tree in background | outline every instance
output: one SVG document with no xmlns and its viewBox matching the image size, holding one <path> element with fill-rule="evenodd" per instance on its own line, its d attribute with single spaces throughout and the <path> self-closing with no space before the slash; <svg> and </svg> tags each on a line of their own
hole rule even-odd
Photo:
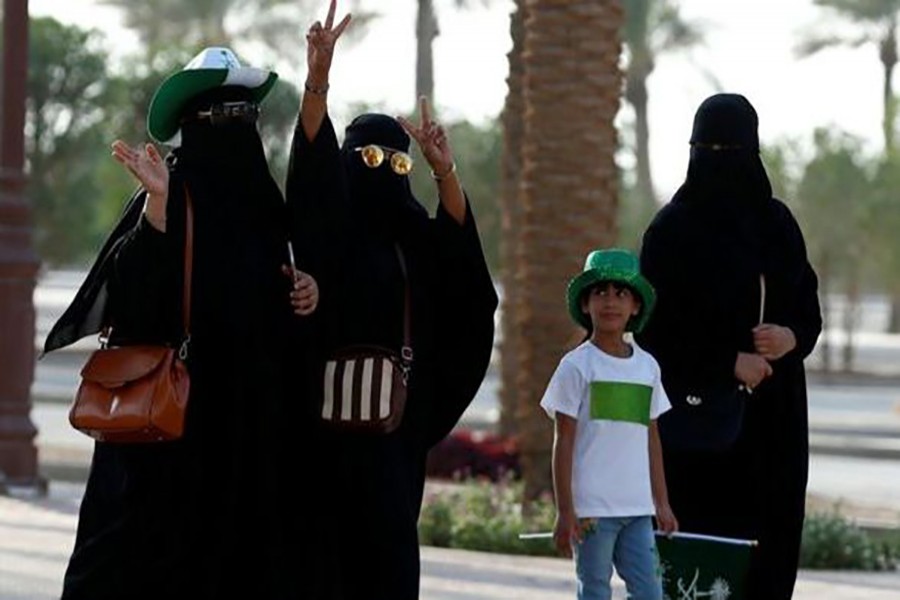
<svg viewBox="0 0 900 600">
<path fill-rule="evenodd" d="M 829 10 L 837 16 L 851 23 L 855 28 L 855 32 L 849 35 L 827 34 L 810 35 L 797 49 L 802 56 L 809 56 L 823 49 L 838 46 L 857 47 L 868 44 L 876 47 L 883 72 L 882 94 L 883 108 L 882 126 L 886 165 L 895 164 L 897 102 L 893 88 L 893 73 L 898 61 L 897 35 L 900 0 L 815 0 L 815 4 Z M 891 286 L 888 290 L 891 296 L 891 311 L 888 328 L 892 332 L 900 332 L 900 278 L 889 279 Z"/>
<path fill-rule="evenodd" d="M 624 200 L 635 205 L 628 213 L 628 218 L 633 220 L 641 231 L 658 209 L 649 156 L 650 126 L 648 116 L 649 97 L 647 83 L 654 70 L 657 57 L 663 54 L 684 50 L 699 44 L 703 38 L 699 25 L 683 20 L 678 0 L 623 0 L 625 15 L 623 38 L 628 53 L 625 71 L 625 99 L 635 112 L 634 133 L 634 146 L 636 175 L 633 190 Z"/>
<path fill-rule="evenodd" d="M 773 190 L 773 196 L 791 206 L 797 206 L 797 187 L 799 182 L 800 174 L 796 172 L 797 166 L 801 162 L 799 145 L 795 140 L 783 139 L 777 142 L 763 146 L 760 153 Z"/>
<path fill-rule="evenodd" d="M 830 10 L 839 16 L 853 23 L 857 28 L 855 35 L 818 34 L 809 36 L 797 49 L 802 56 L 809 56 L 829 47 L 840 46 L 857 47 L 866 44 L 872 44 L 878 48 L 879 56 L 883 69 L 883 132 L 885 153 L 889 154 L 894 150 L 895 136 L 896 102 L 892 84 L 892 75 L 898 61 L 897 36 L 898 16 L 900 16 L 900 0 L 813 0 L 816 5 Z"/>
<path fill-rule="evenodd" d="M 834 134 L 820 128 L 814 135 L 815 154 L 806 166 L 797 188 L 798 216 L 806 235 L 809 257 L 819 277 L 820 296 L 823 301 L 823 326 L 826 331 L 832 326 L 833 308 L 830 301 L 832 292 L 843 291 L 846 297 L 842 327 L 846 334 L 842 355 L 842 367 L 846 372 L 853 369 L 853 335 L 857 325 L 858 309 L 866 267 L 870 267 L 874 249 L 872 233 L 873 220 L 871 188 L 865 166 L 859 158 L 862 154 L 860 141 L 846 134 Z M 827 348 L 822 354 L 823 370 L 831 371 L 831 352 Z"/>
<path fill-rule="evenodd" d="M 871 232 L 877 245 L 871 261 L 877 269 L 879 290 L 900 290 L 900 226 L 900 153 L 896 153 L 881 161 L 874 170 L 872 207 L 873 221 Z M 897 317 L 896 302 L 891 317 Z"/>
<path fill-rule="evenodd" d="M 522 145 L 522 167 L 518 198 L 522 211 L 516 244 L 514 317 L 512 326 L 520 329 L 516 355 L 519 446 L 524 477 L 526 503 L 551 488 L 550 459 L 552 424 L 539 406 L 540 397 L 562 354 L 581 339 L 576 326 L 570 321 L 563 302 L 567 280 L 581 270 L 584 256 L 593 248 L 612 244 L 616 240 L 617 174 L 614 159 L 617 135 L 613 122 L 619 107 L 622 78 L 619 68 L 622 7 L 618 1 L 581 0 L 561 4 L 556 0 L 526 0 L 524 54 L 524 133 Z"/>
<path fill-rule="evenodd" d="M 225 46 L 234 47 L 236 42 L 258 41 L 277 51 L 293 50 L 296 54 L 305 42 L 304 33 L 314 20 L 315 10 L 322 3 L 318 0 L 194 0 L 187 2 L 180 0 L 99 0 L 104 4 L 123 10 L 125 26 L 136 31 L 146 51 L 146 57 L 152 59 L 168 50 L 174 42 L 183 48 L 197 49 L 208 46 Z M 363 22 L 354 15 L 354 27 Z"/>
<path fill-rule="evenodd" d="M 427 97 L 430 105 L 434 106 L 434 71 L 433 44 L 439 33 L 438 21 L 434 8 L 433 0 L 417 0 L 416 34 L 416 82 L 415 87 L 416 99 L 422 96 Z"/>
<path fill-rule="evenodd" d="M 433 44 L 440 32 L 438 20 L 433 0 L 417 0 L 416 37 L 416 99 L 422 96 L 426 96 L 432 106 L 435 106 L 434 97 L 434 69 Z M 455 8 L 464 8 L 472 4 L 471 0 L 452 0 Z"/>
<path fill-rule="evenodd" d="M 501 213 L 500 240 L 500 278 L 502 289 L 500 310 L 501 320 L 498 330 L 500 339 L 500 372 L 501 384 L 499 392 L 500 413 L 499 418 L 499 433 L 505 436 L 513 434 L 516 429 L 517 386 L 516 382 L 519 330 L 515 325 L 513 308 L 516 300 L 518 287 L 515 277 L 515 259 L 517 252 L 517 233 L 521 224 L 522 207 L 518 201 L 518 194 L 521 172 L 521 150 L 524 133 L 524 107 L 523 88 L 524 66 L 522 57 L 525 31 L 526 5 L 525 0 L 515 0 L 515 9 L 511 16 L 510 31 L 513 44 L 508 56 L 509 72 L 507 79 L 508 90 L 501 118 L 503 136 L 499 204 Z"/>
<path fill-rule="evenodd" d="M 456 159 L 457 167 L 473 212 L 477 220 L 480 236 L 488 265 L 493 273 L 498 267 L 500 239 L 499 179 L 502 138 L 498 122 L 490 122 L 483 126 L 476 126 L 464 120 L 446 125 Z M 410 183 L 417 198 L 433 213 L 438 203 L 435 185 L 426 161 L 417 154 L 410 178 Z"/>
<path fill-rule="evenodd" d="M 100 33 L 62 24 L 51 18 L 35 18 L 30 21 L 28 78 L 27 83 L 26 144 L 29 194 L 34 204 L 36 225 L 35 240 L 40 256 L 50 264 L 69 264 L 82 258 L 93 250 L 105 230 L 106 223 L 98 217 L 102 212 L 104 193 L 96 173 L 102 162 L 108 160 L 105 123 L 110 95 L 110 80 L 106 68 L 107 57 L 99 47 Z"/>
</svg>

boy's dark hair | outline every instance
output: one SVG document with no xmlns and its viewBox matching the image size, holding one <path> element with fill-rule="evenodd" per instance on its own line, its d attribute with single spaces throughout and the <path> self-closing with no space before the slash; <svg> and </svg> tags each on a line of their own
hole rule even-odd
<svg viewBox="0 0 900 600">
<path fill-rule="evenodd" d="M 593 289 L 611 284 L 617 289 L 626 289 L 631 293 L 635 300 L 639 305 L 643 304 L 640 295 L 636 289 L 624 282 L 613 280 L 601 280 L 587 286 L 583 289 L 579 298 L 579 303 L 583 306 L 586 297 L 590 294 Z"/>
</svg>

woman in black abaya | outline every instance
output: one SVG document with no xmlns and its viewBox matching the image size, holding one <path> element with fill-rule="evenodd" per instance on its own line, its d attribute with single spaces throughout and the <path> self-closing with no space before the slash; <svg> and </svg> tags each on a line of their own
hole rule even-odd
<svg viewBox="0 0 900 600">
<path fill-rule="evenodd" d="M 813 349 L 821 328 L 816 275 L 808 262 L 802 233 L 787 206 L 775 199 L 760 156 L 755 110 L 742 95 L 718 94 L 702 102 L 695 117 L 687 179 L 669 203 L 661 209 L 645 233 L 641 254 L 642 271 L 658 291 L 657 310 L 638 341 L 657 358 L 674 409 L 659 419 L 670 499 L 684 531 L 758 540 L 748 582 L 748 599 L 783 600 L 791 598 L 797 571 L 808 468 L 807 398 L 803 360 Z M 738 405 L 718 405 L 722 391 L 741 385 L 749 389 L 742 419 Z M 733 440 L 726 430 L 734 424 L 739 427 Z M 759 313 L 764 294 L 764 314 Z"/>
<path fill-rule="evenodd" d="M 315 23 L 309 32 L 309 74 L 291 154 L 287 194 L 296 240 L 316 240 L 307 254 L 332 263 L 315 268 L 324 288 L 320 310 L 328 328 L 321 348 L 325 355 L 348 345 L 370 344 L 399 350 L 403 343 L 404 277 L 394 245 L 403 249 L 411 296 L 411 345 L 413 356 L 405 414 L 397 430 L 387 434 L 361 434 L 322 427 L 318 434 L 317 462 L 322 469 L 322 493 L 316 515 L 324 530 L 317 538 L 329 573 L 330 591 L 322 597 L 349 600 L 417 600 L 420 568 L 417 523 L 423 495 L 426 456 L 431 447 L 449 433 L 472 400 L 485 374 L 491 355 L 497 297 L 484 258 L 474 219 L 456 174 L 448 140 L 442 128 L 431 120 L 424 100 L 420 125 L 378 114 L 360 115 L 348 126 L 341 146 L 329 119 L 325 100 L 333 46 L 350 19 L 334 25 L 335 1 L 324 24 Z M 407 176 L 410 136 L 417 142 L 435 178 L 440 204 L 433 219 L 412 194 Z"/>
<path fill-rule="evenodd" d="M 167 99 L 165 82 L 154 99 L 156 109 L 173 113 L 182 139 L 165 164 L 152 146 L 139 150 L 116 141 L 112 153 L 142 183 L 72 304 L 47 338 L 47 352 L 112 325 L 112 343 L 176 343 L 180 340 L 186 189 L 192 199 L 194 215 L 193 291 L 188 361 L 191 389 L 184 437 L 178 441 L 146 444 L 97 443 L 81 511 L 76 542 L 65 577 L 64 600 L 199 598 L 283 598 L 300 572 L 284 569 L 283 550 L 303 540 L 287 540 L 282 530 L 289 466 L 282 462 L 288 431 L 279 427 L 306 422 L 297 415 L 306 363 L 295 343 L 304 336 L 304 325 L 290 308 L 291 277 L 282 270 L 288 259 L 284 201 L 269 172 L 255 122 L 258 103 L 274 82 L 274 74 L 240 67 L 228 49 L 206 49 L 183 71 L 170 79 L 196 82 L 191 65 L 202 64 L 203 89 L 192 88 Z M 295 300 L 297 314 L 310 314 L 317 301 L 317 289 L 311 277 L 299 274 Z M 151 107 L 150 131 L 157 139 L 166 140 L 174 132 L 159 124 Z M 237 86 L 209 83 L 210 68 L 241 81 Z M 301 433 L 290 445 L 295 448 L 309 438 Z M 290 511 L 303 509 L 294 501 Z"/>
</svg>

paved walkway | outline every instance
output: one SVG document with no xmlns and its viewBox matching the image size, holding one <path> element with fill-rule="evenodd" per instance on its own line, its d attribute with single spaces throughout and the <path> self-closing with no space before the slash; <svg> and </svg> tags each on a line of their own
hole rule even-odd
<svg viewBox="0 0 900 600">
<path fill-rule="evenodd" d="M 48 600 L 57 598 L 68 555 L 71 550 L 77 518 L 77 510 L 83 490 L 82 484 L 54 483 L 47 498 L 0 497 L 0 600 Z M 561 559 L 511 556 L 425 547 L 422 551 L 423 567 L 421 600 L 573 600 L 574 592 L 571 562 Z M 900 596 L 900 573 L 867 574 L 843 572 L 805 572 L 801 573 L 794 599 L 799 600 L 898 600 Z M 615 583 L 615 599 L 625 598 L 623 585 Z"/>
</svg>

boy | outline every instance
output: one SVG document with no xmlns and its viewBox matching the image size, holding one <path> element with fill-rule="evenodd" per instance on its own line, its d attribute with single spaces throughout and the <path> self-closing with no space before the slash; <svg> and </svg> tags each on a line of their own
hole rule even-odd
<svg viewBox="0 0 900 600">
<path fill-rule="evenodd" d="M 589 339 L 564 356 L 547 387 L 541 405 L 555 421 L 553 472 L 557 511 L 554 540 L 560 552 L 569 558 L 574 547 L 579 600 L 610 600 L 612 567 L 626 582 L 630 597 L 636 600 L 662 600 L 662 591 L 651 516 L 655 514 L 659 528 L 668 533 L 677 530 L 677 522 L 669 506 L 656 418 L 671 407 L 662 386 L 659 367 L 654 358 L 623 336 L 627 332 L 638 332 L 649 319 L 655 300 L 655 291 L 640 273 L 637 256 L 624 249 L 597 250 L 588 255 L 583 272 L 571 280 L 566 291 L 570 317 L 590 332 Z"/>
</svg>

